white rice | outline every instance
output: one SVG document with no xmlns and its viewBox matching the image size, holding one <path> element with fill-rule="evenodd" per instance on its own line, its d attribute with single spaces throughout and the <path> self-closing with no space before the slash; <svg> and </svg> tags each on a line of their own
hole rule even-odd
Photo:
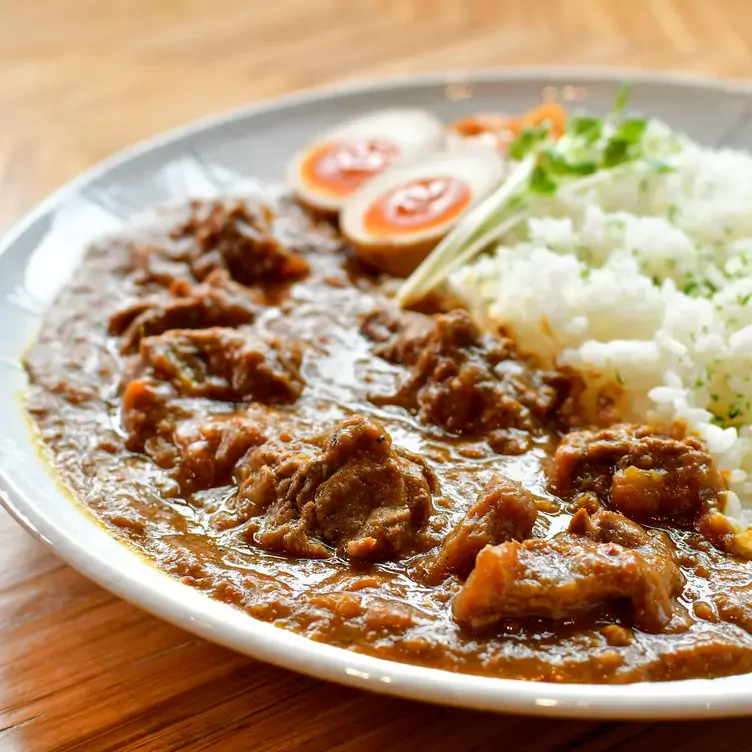
<svg viewBox="0 0 752 752">
<path fill-rule="evenodd" d="M 680 151 L 672 158 L 676 171 L 644 177 L 625 177 L 576 195 L 561 196 L 542 202 L 522 228 L 491 253 L 452 274 L 449 285 L 479 314 L 505 326 L 515 336 L 521 350 L 547 361 L 577 368 L 594 387 L 612 380 L 624 385 L 630 414 L 645 420 L 680 420 L 703 439 L 721 469 L 727 471 L 731 488 L 724 512 L 742 529 L 752 525 L 752 155 L 737 151 L 708 149 L 670 133 L 664 125 L 652 123 L 649 132 L 657 143 L 668 138 Z"/>
</svg>

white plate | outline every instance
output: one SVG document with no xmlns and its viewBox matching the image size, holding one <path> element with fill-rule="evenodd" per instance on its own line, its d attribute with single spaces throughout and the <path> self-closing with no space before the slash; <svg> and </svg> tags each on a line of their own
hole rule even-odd
<svg viewBox="0 0 752 752">
<path fill-rule="evenodd" d="M 593 112 L 606 113 L 621 80 L 634 81 L 633 107 L 662 118 L 703 143 L 752 146 L 752 88 L 745 85 L 677 77 L 649 77 L 628 72 L 601 75 L 580 70 L 467 73 L 389 81 L 288 97 L 187 126 L 133 148 L 94 168 L 44 201 L 7 235 L 0 247 L 0 481 L 2 502 L 21 524 L 52 547 L 61 558 L 104 587 L 151 612 L 194 633 L 257 658 L 318 677 L 401 696 L 481 709 L 576 717 L 646 718 L 691 718 L 752 713 L 752 679 L 750 675 L 711 680 L 605 686 L 521 682 L 464 675 L 385 661 L 316 643 L 256 620 L 162 574 L 115 540 L 61 490 L 37 453 L 21 406 L 25 380 L 18 356 L 34 337 L 49 300 L 72 273 L 87 242 L 158 201 L 215 193 L 232 186 L 238 174 L 266 181 L 282 180 L 284 161 L 313 134 L 359 112 L 390 106 L 406 105 L 427 107 L 447 119 L 478 111 L 521 111 L 536 103 L 546 85 L 558 88 L 563 99 L 572 99 Z"/>
</svg>

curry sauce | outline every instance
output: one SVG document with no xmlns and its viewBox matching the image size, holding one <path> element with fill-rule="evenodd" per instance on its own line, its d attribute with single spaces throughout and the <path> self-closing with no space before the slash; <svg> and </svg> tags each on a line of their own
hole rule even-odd
<svg viewBox="0 0 752 752">
<path fill-rule="evenodd" d="M 425 302 L 420 311 L 400 311 L 393 301 L 394 281 L 360 266 L 335 228 L 289 200 L 270 198 L 268 204 L 236 200 L 196 203 L 157 212 L 151 221 L 94 246 L 47 316 L 38 340 L 25 357 L 30 383 L 28 408 L 59 479 L 109 530 L 175 578 L 268 623 L 335 646 L 407 663 L 488 676 L 566 682 L 625 682 L 719 676 L 752 671 L 750 565 L 728 553 L 720 505 L 725 483 L 699 441 L 679 430 L 626 425 L 615 419 L 593 426 L 579 407 L 581 384 L 573 373 L 542 369 L 520 356 L 513 341 L 478 327 L 465 311 Z"/>
</svg>

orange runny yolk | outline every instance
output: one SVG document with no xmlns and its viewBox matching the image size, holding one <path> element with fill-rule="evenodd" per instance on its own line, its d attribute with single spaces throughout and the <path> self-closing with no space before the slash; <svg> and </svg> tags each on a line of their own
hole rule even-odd
<svg viewBox="0 0 752 752">
<path fill-rule="evenodd" d="M 470 202 L 471 194 L 469 186 L 463 181 L 457 178 L 448 176 L 439 176 L 430 178 L 415 180 L 387 192 L 377 199 L 367 210 L 364 217 L 364 230 L 372 237 L 381 238 L 402 234 L 416 233 L 439 226 L 455 219 L 466 209 Z"/>
<path fill-rule="evenodd" d="M 386 169 L 400 154 L 400 149 L 394 144 L 378 139 L 354 139 L 335 143 L 326 143 L 314 148 L 306 157 L 301 166 L 301 175 L 305 184 L 310 188 L 334 196 L 345 196 L 353 192 L 367 180 Z"/>
</svg>

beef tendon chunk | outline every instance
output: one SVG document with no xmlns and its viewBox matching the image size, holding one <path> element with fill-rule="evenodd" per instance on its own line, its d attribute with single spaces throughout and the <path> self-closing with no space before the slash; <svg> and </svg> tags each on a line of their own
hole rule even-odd
<svg viewBox="0 0 752 752">
<path fill-rule="evenodd" d="M 484 548 L 477 556 L 475 567 L 452 605 L 453 617 L 465 629 L 479 629 L 505 619 L 542 618 L 561 621 L 601 612 L 605 608 L 628 602 L 632 626 L 646 632 L 657 633 L 665 630 L 674 615 L 674 599 L 680 594 L 684 581 L 666 541 L 660 538 L 642 537 L 625 519 L 622 525 L 612 519 L 589 523 L 593 538 L 578 534 L 565 533 L 548 540 L 530 539 L 521 543 L 514 541 Z M 636 535 L 643 544 L 636 549 L 611 541 L 611 536 L 627 541 Z"/>
<path fill-rule="evenodd" d="M 202 284 L 196 285 L 183 281 L 175 281 L 170 287 L 168 297 L 140 301 L 117 312 L 110 318 L 109 327 L 110 333 L 122 337 L 121 348 L 124 353 L 132 352 L 137 348 L 140 341 L 145 337 L 161 334 L 172 329 L 198 329 L 214 327 L 234 327 L 253 322 L 259 307 L 259 301 L 243 287 L 234 283 L 222 272 L 216 272 L 209 276 Z"/>
<path fill-rule="evenodd" d="M 370 331 L 383 339 L 381 354 L 391 360 L 400 360 L 410 367 L 410 374 L 393 396 L 374 395 L 371 400 L 378 404 L 397 404 L 416 414 L 422 422 L 438 426 L 447 433 L 458 436 L 485 437 L 494 450 L 504 453 L 515 453 L 528 449 L 531 435 L 540 433 L 566 398 L 570 382 L 556 374 L 532 369 L 514 357 L 510 341 L 482 332 L 463 309 L 434 316 L 431 330 L 426 333 L 424 325 L 407 326 L 388 337 L 389 326 L 377 321 L 370 322 Z"/>
<path fill-rule="evenodd" d="M 334 548 L 351 560 L 369 561 L 391 559 L 424 550 L 428 545 L 425 528 L 432 510 L 431 494 L 438 491 L 436 478 L 420 458 L 393 446 L 391 438 L 382 425 L 370 418 L 356 416 L 340 423 L 329 433 L 293 447 L 262 447 L 248 457 L 250 471 L 238 470 L 244 475 L 238 495 L 248 499 L 250 511 L 263 513 L 247 531 L 261 548 L 300 557 L 328 557 Z"/>
<path fill-rule="evenodd" d="M 156 378 L 171 383 L 181 396 L 238 402 L 245 401 L 257 401 L 267 404 L 293 403 L 298 397 L 303 387 L 299 372 L 301 361 L 301 349 L 298 342 L 278 339 L 263 340 L 251 330 L 215 327 L 201 330 L 179 329 L 142 339 L 139 347 L 140 365 Z"/>
<path fill-rule="evenodd" d="M 668 520 L 677 523 L 692 524 L 707 512 L 719 505 L 719 498 L 726 488 L 725 481 L 698 438 L 682 435 L 678 430 L 668 434 L 648 426 L 619 425 L 606 430 L 574 432 L 566 436 L 556 452 L 552 486 L 557 494 L 570 499 L 582 494 L 593 494 L 604 504 L 637 521 Z"/>
<path fill-rule="evenodd" d="M 240 200 L 207 202 L 192 202 L 190 219 L 173 233 L 176 238 L 190 237 L 195 240 L 198 252 L 190 265 L 194 274 L 199 279 L 218 269 L 225 270 L 236 281 L 244 285 L 278 285 L 288 283 L 305 277 L 309 271 L 309 266 L 305 259 L 297 253 L 285 247 L 274 237 L 273 230 L 274 213 L 269 207 Z"/>
<path fill-rule="evenodd" d="M 522 541 L 530 537 L 538 515 L 534 496 L 518 483 L 500 475 L 493 475 L 472 507 L 446 538 L 438 551 L 419 564 L 419 569 L 423 570 L 422 578 L 433 585 L 452 575 L 465 579 L 473 568 L 477 554 L 487 545 L 495 545 L 512 540 Z"/>
</svg>

